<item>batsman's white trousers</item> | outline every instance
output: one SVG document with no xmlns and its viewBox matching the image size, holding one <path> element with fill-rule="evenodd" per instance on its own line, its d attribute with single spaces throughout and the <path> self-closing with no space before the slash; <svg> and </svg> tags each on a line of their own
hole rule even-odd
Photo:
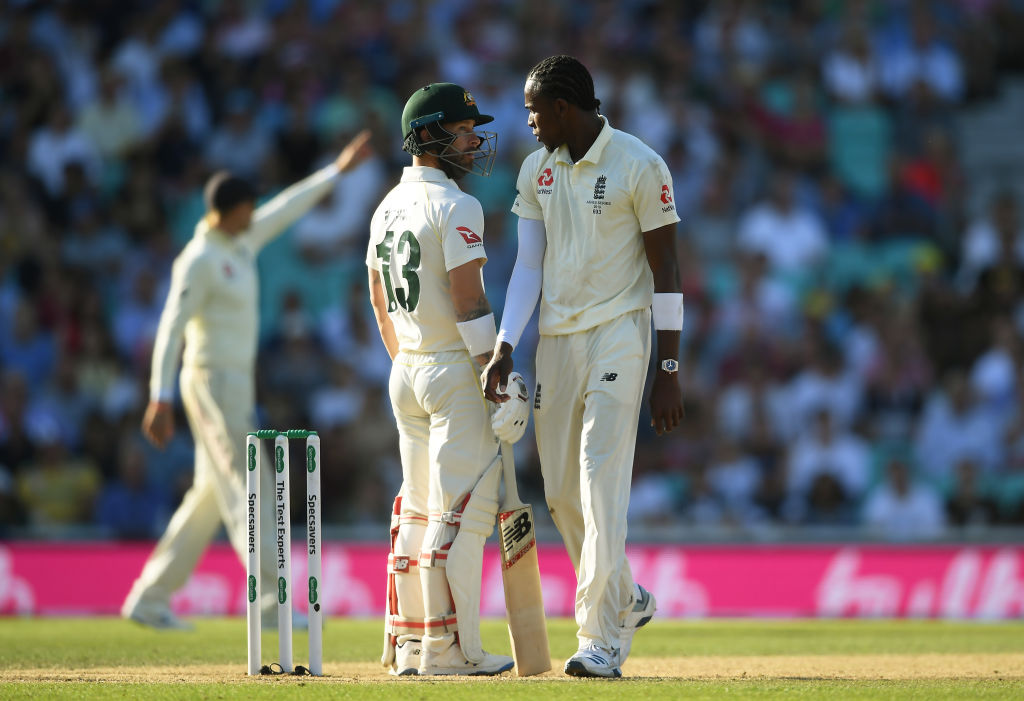
<svg viewBox="0 0 1024 701">
<path fill-rule="evenodd" d="M 482 393 L 476 365 L 465 350 L 430 353 L 399 352 L 394 361 L 389 389 L 398 429 L 403 476 L 402 510 L 423 514 L 452 511 L 473 487 L 497 455 L 498 443 L 491 428 L 488 407 Z"/>
<path fill-rule="evenodd" d="M 498 443 L 490 426 L 490 415 L 478 378 L 478 368 L 465 350 L 427 353 L 400 352 L 393 361 L 389 390 L 398 430 L 403 477 L 401 515 L 410 522 L 431 515 L 425 528 L 400 528 L 395 547 L 397 555 L 417 554 L 430 547 L 440 547 L 455 535 L 435 520 L 446 512 L 460 511 L 468 493 L 496 505 L 499 481 L 496 472 L 485 484 L 480 478 L 496 460 Z M 463 522 L 461 528 L 468 530 L 465 542 L 480 551 L 465 551 L 466 557 L 456 559 L 453 545 L 446 570 L 419 563 L 419 590 L 407 575 L 396 576 L 398 611 L 405 618 L 443 619 L 453 605 L 457 607 L 458 627 L 466 656 L 479 653 L 479 594 L 480 566 L 485 535 L 469 532 L 476 529 Z M 441 650 L 451 644 L 454 633 L 428 632 L 423 637 L 424 648 Z M 464 585 L 458 592 L 448 587 L 452 578 Z M 455 571 L 461 561 L 467 569 Z"/>
<path fill-rule="evenodd" d="M 625 553 L 627 515 L 638 418 L 650 354 L 650 309 L 626 313 L 604 324 L 579 333 L 541 337 L 538 345 L 534 402 L 535 429 L 547 504 L 564 542 L 577 575 L 575 614 L 580 644 L 593 643 L 617 649 L 621 622 L 632 603 L 633 578 Z"/>
<path fill-rule="evenodd" d="M 124 607 L 129 612 L 135 607 L 163 607 L 168 605 L 171 595 L 185 584 L 222 523 L 234 549 L 244 564 L 247 558 L 247 542 L 245 464 L 246 433 L 254 429 L 254 381 L 251 371 L 183 367 L 180 377 L 182 398 L 195 446 L 195 460 L 193 484 L 186 494 L 131 590 Z M 272 511 L 274 488 L 270 462 L 264 450 L 261 456 L 261 588 L 263 609 L 272 609 L 276 601 L 276 557 Z"/>
</svg>

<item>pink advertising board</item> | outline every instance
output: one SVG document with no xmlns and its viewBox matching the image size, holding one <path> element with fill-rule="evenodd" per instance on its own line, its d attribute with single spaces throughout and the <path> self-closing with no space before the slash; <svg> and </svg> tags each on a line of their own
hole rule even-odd
<svg viewBox="0 0 1024 701">
<path fill-rule="evenodd" d="M 969 546 L 701 546 L 637 545 L 627 550 L 635 578 L 656 593 L 660 617 L 744 616 L 809 617 L 925 617 L 1003 619 L 1024 617 L 1024 547 Z M 116 615 L 123 599 L 151 549 L 153 544 L 0 542 L 0 615 Z M 376 616 L 384 611 L 386 549 L 376 544 L 328 543 L 324 551 L 322 587 L 327 613 L 335 615 Z M 244 613 L 244 579 L 242 567 L 229 547 L 221 543 L 211 547 L 184 588 L 172 600 L 173 609 L 181 615 L 240 615 Z M 546 543 L 539 550 L 546 607 L 549 615 L 572 616 L 575 582 L 569 560 L 560 546 Z M 489 547 L 483 577 L 482 606 L 486 616 L 503 616 L 504 604 L 497 551 Z M 305 578 L 303 549 L 296 546 L 293 562 L 295 582 Z"/>
</svg>

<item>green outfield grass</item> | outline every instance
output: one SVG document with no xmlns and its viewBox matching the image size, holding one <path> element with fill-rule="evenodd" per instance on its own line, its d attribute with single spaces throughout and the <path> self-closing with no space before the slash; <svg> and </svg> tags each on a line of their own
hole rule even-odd
<svg viewBox="0 0 1024 701">
<path fill-rule="evenodd" d="M 1024 698 L 1024 623 L 983 624 L 924 621 L 655 621 L 638 634 L 623 680 L 575 680 L 554 671 L 544 677 L 442 680 L 387 678 L 375 663 L 381 652 L 381 623 L 376 620 L 330 619 L 324 632 L 325 678 L 246 678 L 245 619 L 198 619 L 195 632 L 155 632 L 115 618 L 87 619 L 0 619 L 0 698 L 23 698 L 382 699 L 389 698 L 430 699 L 581 699 L 645 698 L 899 699 Z M 551 653 L 557 665 L 576 649 L 572 621 L 550 621 Z M 504 622 L 491 620 L 483 622 L 484 645 L 493 652 L 510 653 Z M 276 634 L 264 633 L 264 662 L 275 658 Z M 306 662 L 306 637 L 295 635 L 295 662 Z"/>
</svg>

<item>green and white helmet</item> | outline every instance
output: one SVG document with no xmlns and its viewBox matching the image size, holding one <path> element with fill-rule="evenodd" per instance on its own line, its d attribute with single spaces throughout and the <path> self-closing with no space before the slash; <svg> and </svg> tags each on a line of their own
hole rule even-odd
<svg viewBox="0 0 1024 701">
<path fill-rule="evenodd" d="M 452 83 L 433 83 L 417 90 L 408 100 L 403 110 L 402 117 L 403 150 L 413 155 L 433 154 L 450 166 L 485 176 L 490 174 L 496 152 L 496 134 L 492 132 L 476 132 L 481 140 L 480 148 L 470 153 L 474 156 L 472 167 L 468 169 L 459 163 L 445 157 L 457 135 L 443 128 L 442 124 L 472 119 L 475 126 L 492 122 L 494 118 L 480 112 L 472 95 L 462 87 Z M 422 139 L 421 132 L 425 128 L 428 139 Z"/>
</svg>

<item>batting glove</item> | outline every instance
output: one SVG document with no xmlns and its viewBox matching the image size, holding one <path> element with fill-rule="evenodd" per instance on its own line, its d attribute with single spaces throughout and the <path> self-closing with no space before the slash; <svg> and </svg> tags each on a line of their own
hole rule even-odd
<svg viewBox="0 0 1024 701">
<path fill-rule="evenodd" d="M 511 397 L 508 401 L 501 403 L 493 414 L 491 423 L 494 433 L 501 441 L 513 443 L 519 440 L 525 432 L 529 416 L 529 395 L 525 381 L 519 372 L 510 372 L 504 393 L 499 387 L 498 393 Z"/>
</svg>

